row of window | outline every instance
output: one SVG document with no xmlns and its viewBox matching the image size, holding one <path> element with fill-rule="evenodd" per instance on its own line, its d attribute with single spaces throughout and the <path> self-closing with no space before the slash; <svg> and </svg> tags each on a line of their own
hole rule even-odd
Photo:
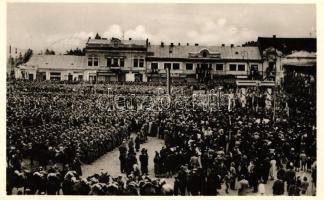
<svg viewBox="0 0 324 200">
<path fill-rule="evenodd" d="M 124 67 L 124 58 L 107 58 L 107 66 L 110 67 Z"/>
<path fill-rule="evenodd" d="M 55 80 L 60 81 L 61 79 L 61 72 L 50 72 L 50 80 Z M 83 75 L 78 75 L 78 78 L 76 77 L 75 76 L 73 80 L 73 76 L 72 74 L 68 74 L 67 77 L 69 81 L 83 81 Z M 45 76 L 45 80 L 46 78 L 46 74 L 44 74 Z"/>
<path fill-rule="evenodd" d="M 108 57 L 107 60 L 107 66 L 110 67 L 124 67 L 125 63 L 125 62 L 124 58 L 114 58 Z M 138 67 L 143 68 L 144 66 L 144 59 L 140 58 L 135 58 L 133 61 L 133 67 L 137 68 Z M 88 57 L 88 66 L 99 66 L 99 58 L 97 57 Z"/>
<path fill-rule="evenodd" d="M 133 67 L 142 67 L 140 68 L 144 67 L 144 59 L 139 59 L 135 58 L 133 64 L 134 64 Z"/>
<path fill-rule="evenodd" d="M 125 64 L 124 58 L 107 58 L 107 66 L 110 67 L 124 67 L 124 62 Z M 245 71 L 245 64 L 230 64 L 229 67 L 229 71 Z M 180 63 L 164 63 L 164 69 L 169 68 L 173 70 L 180 70 Z M 88 57 L 88 66 L 99 66 L 99 58 L 97 57 Z M 144 66 L 144 59 L 140 58 L 141 59 L 135 58 L 133 61 L 133 67 L 136 68 L 138 67 L 143 68 Z M 218 63 L 216 65 L 216 71 L 223 71 L 224 69 L 224 64 Z M 158 70 L 158 63 L 151 63 L 151 69 L 154 71 Z M 193 70 L 193 64 L 191 63 L 186 63 L 185 68 L 187 70 Z M 210 68 L 212 67 L 212 64 L 198 64 L 198 67 L 206 67 L 206 66 Z M 251 67 L 257 68 L 257 65 L 251 65 Z"/>
<path fill-rule="evenodd" d="M 245 64 L 230 64 L 229 67 L 229 71 L 245 71 Z M 164 63 L 164 68 L 165 70 L 168 66 L 171 70 L 171 65 L 173 70 L 179 70 L 180 68 L 180 64 L 178 63 Z M 200 68 L 212 68 L 212 64 L 197 64 L 197 67 Z M 223 71 L 224 69 L 224 64 L 218 63 L 216 65 L 216 71 Z M 158 70 L 158 63 L 151 63 L 151 69 L 154 71 Z M 193 70 L 193 64 L 191 63 L 186 63 L 185 68 L 187 70 Z M 251 65 L 251 68 L 256 68 L 257 70 L 257 65 Z"/>
<path fill-rule="evenodd" d="M 243 64 L 230 64 L 229 67 L 229 71 L 245 71 L 245 65 Z"/>
</svg>

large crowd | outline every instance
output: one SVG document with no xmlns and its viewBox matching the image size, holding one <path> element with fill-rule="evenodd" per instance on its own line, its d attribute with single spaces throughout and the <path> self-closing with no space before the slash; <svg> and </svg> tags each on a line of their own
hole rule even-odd
<svg viewBox="0 0 324 200">
<path fill-rule="evenodd" d="M 316 104 L 314 95 L 286 93 L 283 88 L 276 89 L 276 93 L 267 89 L 253 88 L 244 89 L 223 87 L 221 93 L 216 86 L 210 101 L 215 103 L 217 109 L 204 109 L 205 104 L 201 106 L 192 95 L 193 87 L 189 85 L 177 85 L 172 88 L 170 105 L 153 111 L 141 109 L 138 100 L 147 96 L 153 97 L 153 104 L 161 103 L 159 96 L 165 93 L 163 85 L 151 84 L 118 84 L 114 83 L 100 84 L 66 84 L 45 82 L 14 81 L 7 83 L 7 193 L 11 194 L 14 188 L 24 187 L 24 194 L 51 194 L 136 195 L 217 195 L 224 185 L 226 192 L 237 191 L 237 195 L 247 195 L 250 191 L 262 194 L 265 185 L 270 179 L 274 180 L 273 187 L 273 195 L 282 195 L 286 191 L 290 195 L 300 195 L 307 194 L 309 184 L 316 188 Z M 114 177 L 102 171 L 88 177 L 82 177 L 81 163 L 90 163 L 115 148 L 119 148 L 120 171 L 127 175 Z M 140 144 L 146 141 L 148 135 L 163 139 L 165 144 L 161 150 L 155 152 L 154 161 L 154 174 L 148 175 L 148 157 L 146 149 L 140 149 Z M 114 109 L 110 102 L 111 96 L 122 95 L 130 96 L 136 93 L 137 100 L 127 105 L 130 109 Z M 311 179 L 299 176 L 299 170 L 311 175 Z M 166 182 L 164 178 L 174 178 L 173 186 Z M 186 108 L 192 108 L 196 109 L 181 109 L 177 102 L 182 102 Z M 28 168 L 22 165 L 27 159 L 30 164 Z M 131 133 L 136 135 L 135 140 L 131 138 Z M 135 154 L 140 151 L 139 160 Z"/>
</svg>

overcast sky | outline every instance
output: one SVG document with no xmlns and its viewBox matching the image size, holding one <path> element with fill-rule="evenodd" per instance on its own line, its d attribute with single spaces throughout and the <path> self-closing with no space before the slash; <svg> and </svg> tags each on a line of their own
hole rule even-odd
<svg viewBox="0 0 324 200">
<path fill-rule="evenodd" d="M 9 3 L 7 9 L 7 30 L 8 44 L 23 49 L 31 48 L 35 51 L 48 48 L 63 52 L 68 49 L 78 47 L 83 48 L 88 37 L 93 37 L 97 32 L 102 36 L 110 38 L 114 37 L 125 38 L 144 39 L 148 38 L 152 43 L 159 44 L 162 40 L 166 43 L 188 43 L 195 43 L 212 45 L 229 44 L 233 43 L 239 45 L 247 41 L 256 40 L 258 36 L 271 36 L 275 34 L 279 37 L 310 37 L 310 32 L 314 35 L 316 27 L 316 5 L 286 5 L 280 4 L 276 5 L 230 4 L 232 5 L 210 4 L 97 4 L 38 3 Z"/>
</svg>

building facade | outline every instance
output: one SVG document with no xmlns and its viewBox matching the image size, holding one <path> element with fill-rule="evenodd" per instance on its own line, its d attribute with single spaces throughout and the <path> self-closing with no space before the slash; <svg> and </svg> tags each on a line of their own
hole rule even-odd
<svg viewBox="0 0 324 200">
<path fill-rule="evenodd" d="M 166 68 L 170 66 L 171 72 L 171 77 L 172 81 L 204 82 L 211 82 L 218 79 L 228 78 L 243 79 L 256 79 L 262 71 L 262 61 L 257 47 L 249 47 L 221 46 L 199 46 L 198 44 L 192 45 L 180 45 L 182 44 L 175 45 L 171 43 L 170 45 L 164 45 L 162 42 L 161 45 L 149 45 L 148 50 L 147 64 L 148 80 L 151 81 L 163 81 L 166 77 Z"/>
<path fill-rule="evenodd" d="M 281 85 L 284 81 L 284 77 L 286 76 L 288 71 L 303 69 L 306 74 L 312 74 L 315 79 L 316 71 L 316 57 L 317 47 L 316 38 L 279 38 L 274 35 L 271 37 L 259 37 L 257 42 L 261 56 L 262 54 L 263 65 L 265 70 L 263 80 L 271 80 L 275 81 L 277 85 Z"/>
<path fill-rule="evenodd" d="M 148 41 L 142 40 L 132 40 L 130 37 L 129 40 L 120 40 L 116 38 L 112 38 L 111 40 L 103 39 L 89 39 L 85 46 L 86 54 L 85 56 L 87 61 L 86 64 L 87 67 L 92 67 L 97 72 L 89 77 L 90 81 L 102 82 L 113 81 L 121 82 L 128 81 L 146 81 L 146 57 L 147 51 Z"/>
<path fill-rule="evenodd" d="M 284 76 L 284 69 L 282 61 L 289 59 L 284 57 L 291 54 L 295 50 L 302 50 L 310 52 L 314 52 L 314 40 L 316 53 L 316 39 L 306 40 L 301 39 L 263 38 L 258 38 L 257 46 L 239 46 L 229 45 L 213 46 L 189 45 L 188 43 L 184 45 L 171 43 L 167 45 L 162 42 L 158 45 L 151 45 L 148 40 L 121 40 L 117 38 L 108 39 L 97 37 L 94 39 L 89 38 L 86 44 L 84 56 L 61 55 L 35 55 L 26 63 L 17 67 L 15 77 L 24 79 L 83 81 L 88 81 L 94 83 L 135 81 L 136 82 L 166 82 L 166 68 L 170 69 L 171 82 L 213 82 L 224 79 L 245 80 L 264 80 L 281 82 Z M 299 46 L 296 46 L 295 42 L 299 42 Z"/>
</svg>

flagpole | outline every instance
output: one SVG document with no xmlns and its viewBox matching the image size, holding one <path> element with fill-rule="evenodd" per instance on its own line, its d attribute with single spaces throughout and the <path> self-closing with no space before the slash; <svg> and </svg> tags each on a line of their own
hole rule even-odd
<svg viewBox="0 0 324 200">
<path fill-rule="evenodd" d="M 274 94 L 274 108 L 273 117 L 273 121 L 275 121 L 276 111 L 276 94 L 277 84 L 275 80 Z"/>
</svg>

